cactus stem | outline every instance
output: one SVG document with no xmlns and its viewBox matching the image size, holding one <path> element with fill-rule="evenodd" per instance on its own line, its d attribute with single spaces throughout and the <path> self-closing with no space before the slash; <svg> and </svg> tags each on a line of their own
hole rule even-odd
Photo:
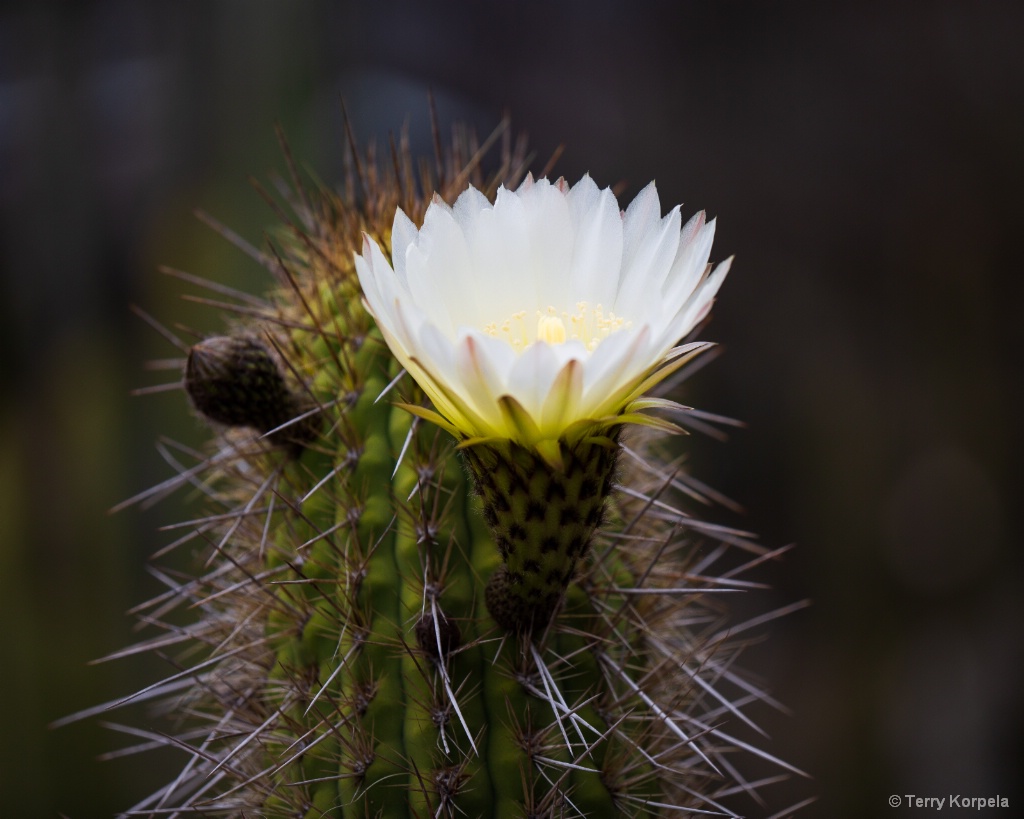
<svg viewBox="0 0 1024 819">
<path fill-rule="evenodd" d="M 183 487 L 193 487 L 207 505 L 158 553 L 197 542 L 211 557 L 185 582 L 170 572 L 158 573 L 167 591 L 134 611 L 140 621 L 163 632 L 111 657 L 181 648 L 172 673 L 125 699 L 69 717 L 65 722 L 131 703 L 155 703 L 186 720 L 168 736 L 145 734 L 145 745 L 185 750 L 189 758 L 177 779 L 129 811 L 150 816 L 172 811 L 310 819 L 341 819 L 623 817 L 650 819 L 682 812 L 738 815 L 717 801 L 754 788 L 734 769 L 730 752 L 741 750 L 790 767 L 719 729 L 723 719 L 758 728 L 744 712 L 751 701 L 779 705 L 733 669 L 744 632 L 793 607 L 730 628 L 718 593 L 758 588 L 740 576 L 785 551 L 764 549 L 739 530 L 701 523 L 678 507 L 682 494 L 699 504 L 726 501 L 654 450 L 665 423 L 618 432 L 636 412 L 530 445 L 464 437 L 406 376 L 362 300 L 356 260 L 364 232 L 390 257 L 396 208 L 422 222 L 431 190 L 452 202 L 470 180 L 493 201 L 499 183 L 516 187 L 526 170 L 524 148 L 508 140 L 498 177 L 486 184 L 477 165 L 484 147 L 464 133 L 438 162 L 438 178 L 415 164 L 404 146 L 392 146 L 393 171 L 350 145 L 352 174 L 343 192 L 304 190 L 285 144 L 292 189 L 275 200 L 260 186 L 284 227 L 259 250 L 204 214 L 200 217 L 270 272 L 276 290 L 262 299 L 179 271 L 164 271 L 208 290 L 198 301 L 231 314 L 232 331 L 190 345 L 144 314 L 186 360 L 184 385 L 196 410 L 214 424 L 216 454 L 161 440 L 157 448 L 175 474 L 117 507 L 152 503 Z M 636 407 L 680 412 L 690 427 L 723 420 L 650 397 Z"/>
</svg>

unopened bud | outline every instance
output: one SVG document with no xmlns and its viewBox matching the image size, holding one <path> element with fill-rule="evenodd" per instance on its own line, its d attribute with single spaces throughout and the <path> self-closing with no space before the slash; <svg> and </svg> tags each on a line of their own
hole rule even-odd
<svg viewBox="0 0 1024 819">
<path fill-rule="evenodd" d="M 185 388 L 196 410 L 210 420 L 232 427 L 251 427 L 265 434 L 287 424 L 308 409 L 290 390 L 281 372 L 279 364 L 264 344 L 252 336 L 215 336 L 204 340 L 193 346 L 188 355 L 185 372 Z M 317 429 L 306 419 L 283 428 L 276 439 L 302 444 L 312 439 Z"/>
</svg>

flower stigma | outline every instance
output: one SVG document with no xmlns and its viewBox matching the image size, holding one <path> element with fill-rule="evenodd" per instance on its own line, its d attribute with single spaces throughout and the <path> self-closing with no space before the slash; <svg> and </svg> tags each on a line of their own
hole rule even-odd
<svg viewBox="0 0 1024 819">
<path fill-rule="evenodd" d="M 566 329 L 562 320 L 554 315 L 541 315 L 538 320 L 537 333 L 538 340 L 541 340 L 549 344 L 560 344 L 565 342 L 566 338 Z"/>
</svg>

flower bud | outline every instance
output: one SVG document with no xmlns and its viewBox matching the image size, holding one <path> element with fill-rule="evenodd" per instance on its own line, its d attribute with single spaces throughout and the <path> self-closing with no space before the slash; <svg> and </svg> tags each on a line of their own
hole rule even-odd
<svg viewBox="0 0 1024 819">
<path fill-rule="evenodd" d="M 189 352 L 185 370 L 185 388 L 195 409 L 207 419 L 231 427 L 251 427 L 262 433 L 271 433 L 301 415 L 310 408 L 287 385 L 277 361 L 262 342 L 250 335 L 210 337 L 193 346 Z M 287 441 L 301 446 L 309 442 L 317 433 L 316 424 L 307 418 L 287 426 L 270 436 L 275 442 Z"/>
</svg>

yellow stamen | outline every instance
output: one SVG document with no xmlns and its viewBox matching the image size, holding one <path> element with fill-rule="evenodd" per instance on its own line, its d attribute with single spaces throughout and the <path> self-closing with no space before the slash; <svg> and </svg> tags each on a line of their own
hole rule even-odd
<svg viewBox="0 0 1024 819">
<path fill-rule="evenodd" d="M 558 311 L 551 305 L 544 310 L 536 310 L 537 324 L 532 326 L 526 319 L 527 311 L 521 310 L 498 322 L 488 322 L 482 330 L 492 337 L 503 338 L 518 352 L 536 341 L 543 341 L 551 345 L 562 344 L 569 339 L 582 341 L 588 351 L 593 351 L 603 338 L 621 329 L 629 329 L 632 323 L 611 312 L 605 313 L 601 304 L 592 305 L 584 300 L 576 303 L 576 312 Z"/>
</svg>

